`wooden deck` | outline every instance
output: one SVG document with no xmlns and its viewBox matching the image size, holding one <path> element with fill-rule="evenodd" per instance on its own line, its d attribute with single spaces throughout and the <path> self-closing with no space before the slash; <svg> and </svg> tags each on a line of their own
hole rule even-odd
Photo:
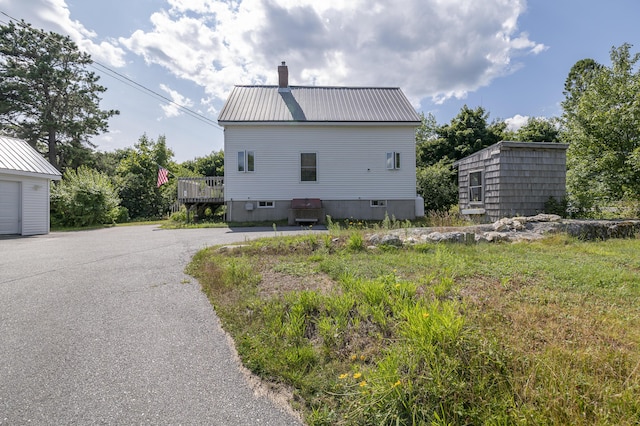
<svg viewBox="0 0 640 426">
<path fill-rule="evenodd" d="M 197 204 L 224 204 L 224 177 L 200 177 L 198 178 L 178 178 L 178 202 L 187 206 Z"/>
</svg>

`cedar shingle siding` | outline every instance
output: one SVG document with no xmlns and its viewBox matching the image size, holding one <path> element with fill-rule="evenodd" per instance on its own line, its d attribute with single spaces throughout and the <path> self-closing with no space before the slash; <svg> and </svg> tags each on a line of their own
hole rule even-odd
<svg viewBox="0 0 640 426">
<path fill-rule="evenodd" d="M 487 221 L 495 221 L 503 217 L 534 215 L 543 212 L 545 203 L 551 196 L 559 201 L 566 196 L 566 144 L 552 143 L 510 142 L 503 141 L 486 148 L 455 163 L 458 168 L 459 196 L 459 203 L 462 213 L 477 216 Z M 469 200 L 469 174 L 481 170 L 483 181 L 483 202 L 473 203 Z"/>
</svg>

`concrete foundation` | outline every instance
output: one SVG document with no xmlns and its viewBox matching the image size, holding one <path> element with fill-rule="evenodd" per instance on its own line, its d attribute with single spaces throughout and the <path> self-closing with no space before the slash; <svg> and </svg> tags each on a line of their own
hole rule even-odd
<svg viewBox="0 0 640 426">
<path fill-rule="evenodd" d="M 398 220 L 414 220 L 416 216 L 415 198 L 405 200 L 376 200 L 372 204 L 372 200 L 322 200 L 323 216 L 317 223 L 323 223 L 327 215 L 331 216 L 333 220 L 349 219 L 360 220 L 383 220 L 386 212 L 389 218 L 394 217 Z M 269 201 L 269 207 L 259 207 L 265 203 L 253 200 L 246 200 L 238 201 L 234 200 L 225 202 L 227 209 L 227 222 L 256 222 L 290 220 L 291 200 L 277 200 Z M 385 205 L 371 205 L 373 204 L 384 204 Z"/>
</svg>

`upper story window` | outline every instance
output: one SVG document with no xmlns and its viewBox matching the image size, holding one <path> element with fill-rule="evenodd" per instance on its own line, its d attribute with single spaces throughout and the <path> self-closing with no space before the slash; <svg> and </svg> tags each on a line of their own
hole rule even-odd
<svg viewBox="0 0 640 426">
<path fill-rule="evenodd" d="M 237 170 L 240 172 L 255 172 L 255 156 L 254 151 L 239 151 L 238 154 Z"/>
<path fill-rule="evenodd" d="M 396 169 L 400 169 L 400 153 L 398 152 L 387 152 L 386 155 L 386 168 L 390 170 Z"/>
<path fill-rule="evenodd" d="M 469 203 L 483 203 L 483 180 L 482 171 L 474 171 L 469 173 Z"/>
<path fill-rule="evenodd" d="M 301 181 L 306 182 L 317 182 L 317 153 L 300 153 L 301 175 Z"/>
</svg>

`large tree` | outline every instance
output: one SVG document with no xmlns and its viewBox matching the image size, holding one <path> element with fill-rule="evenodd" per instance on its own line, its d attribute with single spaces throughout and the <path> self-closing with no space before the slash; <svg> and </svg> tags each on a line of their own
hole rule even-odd
<svg viewBox="0 0 640 426">
<path fill-rule="evenodd" d="M 557 119 L 551 119 L 530 117 L 525 124 L 516 131 L 513 135 L 514 141 L 531 142 L 560 142 L 561 129 Z"/>
<path fill-rule="evenodd" d="M 572 68 L 565 86 L 567 99 L 563 102 L 566 137 L 570 144 L 567 161 L 569 169 L 567 178 L 569 192 L 576 204 L 587 211 L 609 201 L 617 201 L 626 199 L 637 200 L 640 196 L 640 168 L 638 164 L 640 153 L 640 72 L 638 65 L 640 54 L 630 54 L 631 45 L 625 44 L 610 51 L 611 67 L 603 66 L 589 60 L 580 61 Z"/>
<path fill-rule="evenodd" d="M 204 157 L 197 157 L 193 160 L 188 160 L 182 163 L 181 166 L 188 170 L 189 170 L 203 176 L 224 176 L 224 153 L 221 149 L 220 151 L 215 151 Z"/>
<path fill-rule="evenodd" d="M 172 161 L 173 153 L 167 146 L 165 137 L 161 136 L 155 141 L 143 134 L 133 148 L 129 148 L 121 152 L 122 156 L 116 170 L 116 180 L 122 207 L 126 208 L 130 217 L 136 219 L 157 219 L 167 212 L 171 204 L 176 198 L 176 186 L 168 184 L 157 187 L 158 168 L 163 167 L 169 169 L 173 175 L 171 181 L 175 182 L 175 177 L 176 164 Z"/>
<path fill-rule="evenodd" d="M 46 153 L 51 164 L 63 170 L 67 164 L 72 164 L 74 155 L 84 155 L 91 144 L 89 138 L 106 131 L 108 118 L 119 113 L 115 110 L 102 110 L 99 106 L 102 94 L 107 89 L 98 84 L 99 77 L 87 69 L 93 63 L 89 54 L 80 52 L 76 44 L 68 37 L 34 28 L 23 21 L 17 24 L 13 22 L 0 26 L 0 127 L 3 131 L 25 139 L 34 147 Z"/>
<path fill-rule="evenodd" d="M 455 161 L 463 158 L 479 150 L 502 140 L 506 126 L 504 122 L 488 123 L 489 113 L 481 107 L 471 109 L 465 104 L 455 118 L 448 124 L 437 126 L 432 115 L 422 116 L 422 123 L 417 132 L 417 160 L 418 166 L 425 166 L 434 165 L 444 159 Z"/>
<path fill-rule="evenodd" d="M 479 150 L 502 140 L 506 126 L 505 122 L 498 122 L 488 123 L 489 114 L 481 107 L 472 109 L 465 105 L 449 124 L 438 126 L 432 114 L 421 116 L 422 122 L 416 133 L 416 141 L 417 191 L 425 200 L 425 209 L 430 210 L 446 210 L 457 201 L 457 191 L 456 174 L 452 167 L 453 162 L 471 154 Z"/>
</svg>

